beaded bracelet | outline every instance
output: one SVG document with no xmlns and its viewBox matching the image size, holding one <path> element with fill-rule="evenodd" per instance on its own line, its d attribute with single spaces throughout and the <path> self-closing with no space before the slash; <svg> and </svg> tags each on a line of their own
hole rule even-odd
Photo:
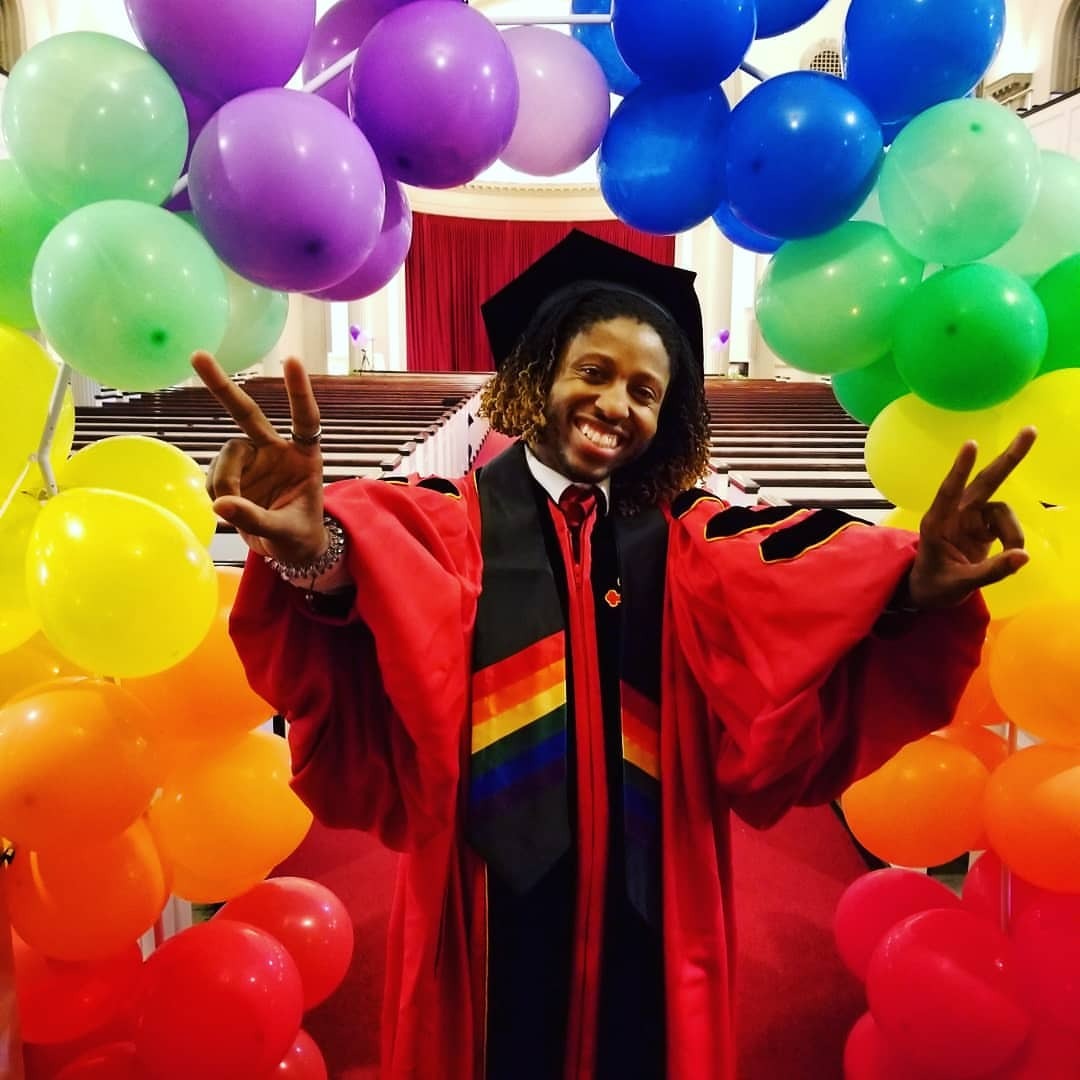
<svg viewBox="0 0 1080 1080">
<path fill-rule="evenodd" d="M 312 561 L 301 565 L 285 563 L 268 556 L 264 556 L 265 563 L 286 581 L 309 579 L 314 580 L 334 567 L 343 555 L 346 541 L 344 531 L 340 523 L 329 514 L 325 514 L 323 520 L 328 536 L 328 546 L 322 554 Z"/>
</svg>

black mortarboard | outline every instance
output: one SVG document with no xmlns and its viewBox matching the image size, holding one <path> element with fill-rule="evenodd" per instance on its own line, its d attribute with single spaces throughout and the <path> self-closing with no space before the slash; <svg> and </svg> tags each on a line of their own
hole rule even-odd
<svg viewBox="0 0 1080 1080">
<path fill-rule="evenodd" d="M 700 372 L 704 371 L 703 326 L 700 306 L 693 284 L 696 276 L 694 272 L 658 263 L 575 229 L 518 276 L 483 304 L 481 310 L 497 368 L 510 355 L 536 312 L 555 295 L 572 286 L 591 283 L 624 289 L 641 295 L 662 309 L 686 335 Z"/>
</svg>

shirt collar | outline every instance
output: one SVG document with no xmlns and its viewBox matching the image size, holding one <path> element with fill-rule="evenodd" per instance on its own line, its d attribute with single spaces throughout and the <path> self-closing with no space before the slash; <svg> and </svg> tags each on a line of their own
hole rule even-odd
<svg viewBox="0 0 1080 1080">
<path fill-rule="evenodd" d="M 557 505 L 565 489 L 576 483 L 540 461 L 526 443 L 524 447 L 527 465 L 534 479 Z M 603 495 L 601 510 L 606 513 L 610 502 L 610 476 L 590 486 L 597 488 Z"/>
</svg>

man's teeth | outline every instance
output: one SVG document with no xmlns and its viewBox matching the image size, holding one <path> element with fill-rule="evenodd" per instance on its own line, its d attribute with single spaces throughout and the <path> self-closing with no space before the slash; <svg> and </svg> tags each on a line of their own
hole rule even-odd
<svg viewBox="0 0 1080 1080">
<path fill-rule="evenodd" d="M 614 435 L 602 432 L 587 425 L 582 425 L 579 429 L 588 440 L 597 446 L 608 449 L 613 449 L 618 446 L 619 439 Z"/>
</svg>

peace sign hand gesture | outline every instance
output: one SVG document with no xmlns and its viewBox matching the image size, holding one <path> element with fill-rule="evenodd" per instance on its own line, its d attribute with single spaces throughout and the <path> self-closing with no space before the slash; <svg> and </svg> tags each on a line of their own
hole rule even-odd
<svg viewBox="0 0 1080 1080">
<path fill-rule="evenodd" d="M 977 447 L 974 442 L 965 443 L 921 522 L 919 550 L 908 580 L 910 605 L 921 610 L 948 607 L 961 602 L 974 591 L 1016 573 L 1028 561 L 1022 528 L 1011 508 L 1003 502 L 991 500 L 996 491 L 1028 453 L 1037 435 L 1033 428 L 1022 429 L 1007 449 L 967 483 L 976 459 Z M 993 542 L 1000 541 L 1005 550 L 990 558 Z"/>
<path fill-rule="evenodd" d="M 283 438 L 251 397 L 229 378 L 208 352 L 196 352 L 191 363 L 200 380 L 235 420 L 245 437 L 229 440 L 208 467 L 207 486 L 216 514 L 234 526 L 251 550 L 286 564 L 307 565 L 327 550 L 328 538 L 323 519 L 323 463 L 318 438 L 321 432 L 319 410 L 304 365 L 294 357 L 284 361 L 283 372 L 291 419 L 291 438 Z"/>
</svg>

